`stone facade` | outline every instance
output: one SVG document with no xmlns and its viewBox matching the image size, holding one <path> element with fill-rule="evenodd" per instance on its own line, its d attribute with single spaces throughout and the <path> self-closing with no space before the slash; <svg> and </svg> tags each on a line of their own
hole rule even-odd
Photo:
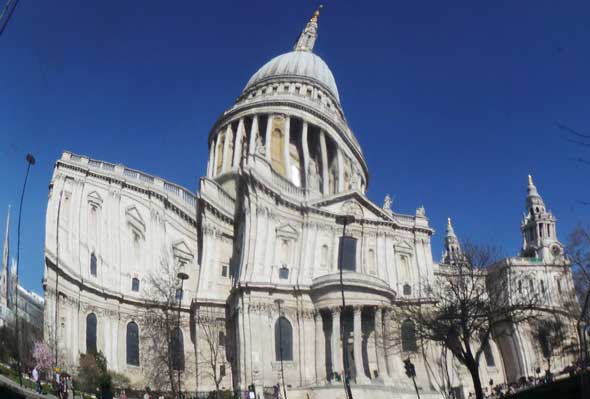
<svg viewBox="0 0 590 399">
<path fill-rule="evenodd" d="M 365 195 L 369 181 L 367 164 L 359 144 L 344 117 L 334 77 L 324 61 L 312 52 L 317 34 L 317 13 L 308 23 L 293 51 L 274 58 L 252 77 L 234 105 L 215 122 L 208 138 L 209 156 L 207 175 L 201 178 L 197 194 L 159 178 L 129 168 L 65 152 L 56 163 L 48 201 L 45 254 L 46 338 L 54 337 L 57 314 L 58 342 L 64 355 L 63 362 L 74 367 L 80 353 L 86 352 L 86 332 L 89 313 L 97 318 L 97 347 L 105 353 L 110 368 L 128 375 L 139 388 L 146 384 L 145 348 L 140 344 L 139 366 L 126 363 L 126 329 L 145 305 L 146 275 L 156 272 L 163 262 L 172 263 L 182 260 L 188 275 L 180 309 L 188 322 L 182 329 L 187 362 L 194 361 L 194 347 L 202 347 L 204 333 L 194 321 L 204 314 L 223 321 L 219 326 L 219 344 L 224 354 L 220 387 L 244 390 L 253 383 L 261 393 L 281 381 L 281 368 L 291 398 L 344 397 L 340 379 L 346 361 L 353 377 L 353 390 L 361 397 L 414 397 L 412 382 L 404 375 L 402 359 L 412 356 L 417 368 L 417 382 L 424 397 L 440 397 L 440 381 L 431 367 L 440 357 L 440 349 L 428 344 L 421 352 L 383 346 L 383 331 L 400 330 L 402 322 L 391 317 L 391 312 L 398 304 L 421 300 L 424 283 L 436 279 L 441 267 L 432 257 L 431 238 L 434 233 L 422 206 L 412 216 L 392 212 L 390 199 L 380 208 Z M 518 337 L 504 345 L 491 342 L 492 361 L 482 363 L 483 382 L 491 378 L 497 383 L 529 375 L 539 359 L 533 357 L 529 336 L 519 330 Z M 533 263 L 550 286 L 556 280 L 548 275 L 559 268 L 563 281 L 561 297 L 572 298 L 571 275 L 563 255 L 560 259 L 512 258 L 495 266 L 497 270 L 515 270 Z M 210 374 L 200 366 L 198 374 L 184 376 L 185 389 L 209 390 L 215 388 Z M 471 383 L 467 371 L 454 362 L 452 380 L 457 392 L 468 393 Z M 454 233 L 447 241 L 445 263 L 460 246 Z M 342 312 L 338 259 L 342 259 L 346 311 Z M 346 227 L 346 239 L 337 216 L 353 215 L 356 221 Z M 523 257 L 548 245 L 540 241 L 524 247 Z M 133 290 L 134 278 L 140 281 L 141 289 Z"/>
</svg>

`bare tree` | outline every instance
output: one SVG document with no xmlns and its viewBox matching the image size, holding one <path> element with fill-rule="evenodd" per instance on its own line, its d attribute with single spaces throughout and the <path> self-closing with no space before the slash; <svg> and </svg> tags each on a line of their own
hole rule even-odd
<svg viewBox="0 0 590 399">
<path fill-rule="evenodd" d="M 506 257 L 502 248 L 492 244 L 480 243 L 470 240 L 466 240 L 461 243 L 461 251 L 467 263 L 473 267 L 478 268 L 482 268 L 487 267 L 497 262 Z"/>
<path fill-rule="evenodd" d="M 223 313 L 221 315 L 213 310 L 206 310 L 200 309 L 196 316 L 197 328 L 197 336 L 199 340 L 198 351 L 198 368 L 203 376 L 213 381 L 216 390 L 215 397 L 218 398 L 220 394 L 220 384 L 225 375 L 226 361 L 226 356 L 225 319 Z"/>
<path fill-rule="evenodd" d="M 182 377 L 191 372 L 186 368 L 191 366 L 185 360 L 184 346 L 182 331 L 188 322 L 188 317 L 182 311 L 179 318 L 179 302 L 183 293 L 179 291 L 180 285 L 177 275 L 181 269 L 181 265 L 171 265 L 163 261 L 157 273 L 150 274 L 145 283 L 146 297 L 151 299 L 145 304 L 143 312 L 138 316 L 141 327 L 141 336 L 142 346 L 147 349 L 143 352 L 147 355 L 144 361 L 150 367 L 146 367 L 148 380 L 153 387 L 158 390 L 170 390 L 174 396 L 182 389 L 181 383 Z"/>
<path fill-rule="evenodd" d="M 568 330 L 564 322 L 558 317 L 540 320 L 533 322 L 531 332 L 540 351 L 547 362 L 547 371 L 551 371 L 551 360 L 559 351 L 563 349 L 568 337 Z"/>
<path fill-rule="evenodd" d="M 583 301 L 590 287 L 590 226 L 577 225 L 570 234 L 567 250 L 567 254 L 572 263 L 572 269 L 576 294 L 580 302 Z"/>
<path fill-rule="evenodd" d="M 474 246 L 469 257 L 460 255 L 452 265 L 441 265 L 440 270 L 435 279 L 424 286 L 425 299 L 415 302 L 409 302 L 400 306 L 401 320 L 411 320 L 413 333 L 418 342 L 433 343 L 447 349 L 470 373 L 477 399 L 483 398 L 483 389 L 479 371 L 479 364 L 481 356 L 489 347 L 490 340 L 504 334 L 511 334 L 510 327 L 533 319 L 537 316 L 538 300 L 536 294 L 510 284 L 509 277 L 501 268 L 490 274 L 486 269 L 475 267 L 470 263 L 470 259 L 488 259 L 493 260 L 495 251 L 485 247 Z M 390 336 L 401 338 L 403 347 L 405 341 L 403 323 L 401 333 Z"/>
</svg>

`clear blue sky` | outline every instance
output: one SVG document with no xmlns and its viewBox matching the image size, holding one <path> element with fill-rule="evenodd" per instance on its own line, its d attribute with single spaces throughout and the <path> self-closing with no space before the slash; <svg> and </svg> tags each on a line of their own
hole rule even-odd
<svg viewBox="0 0 590 399">
<path fill-rule="evenodd" d="M 330 66 L 336 78 L 346 116 L 367 157 L 371 176 L 368 196 L 380 205 L 386 192 L 393 196 L 395 211 L 411 213 L 423 203 L 434 229 L 433 255 L 439 259 L 447 216 L 452 216 L 459 237 L 502 245 L 508 254 L 516 254 L 521 243 L 519 227 L 523 206 L 527 173 L 532 173 L 539 191 L 558 218 L 558 234 L 563 242 L 576 222 L 588 222 L 590 207 L 578 204 L 578 200 L 590 200 L 590 168 L 574 161 L 579 156 L 590 156 L 590 151 L 567 143 L 556 125 L 562 123 L 590 133 L 590 3 L 586 1 L 366 1 L 324 1 L 316 51 Z M 207 154 L 206 139 L 213 122 L 235 100 L 250 76 L 271 57 L 288 51 L 315 8 L 318 1 L 58 1 L 21 1 L 0 41 L 0 220 L 3 224 L 7 205 L 13 204 L 11 252 L 16 255 L 16 210 L 25 167 L 24 155 L 30 151 L 37 157 L 24 205 L 20 276 L 25 286 L 40 291 L 43 268 L 44 224 L 48 187 L 54 162 L 64 149 L 137 168 L 195 189 L 198 177 L 205 173 Z"/>
</svg>

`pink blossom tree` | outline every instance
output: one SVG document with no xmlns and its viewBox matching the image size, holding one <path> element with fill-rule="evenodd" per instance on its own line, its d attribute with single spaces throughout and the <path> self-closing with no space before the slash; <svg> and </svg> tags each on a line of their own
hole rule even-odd
<svg viewBox="0 0 590 399">
<path fill-rule="evenodd" d="M 37 341 L 34 345 L 33 353 L 33 357 L 39 370 L 43 371 L 47 371 L 51 370 L 51 368 L 54 362 L 54 357 L 50 349 L 47 344 L 41 341 Z"/>
</svg>

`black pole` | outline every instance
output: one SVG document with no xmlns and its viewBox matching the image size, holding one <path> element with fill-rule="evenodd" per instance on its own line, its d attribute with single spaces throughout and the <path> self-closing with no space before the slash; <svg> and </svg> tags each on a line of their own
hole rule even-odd
<svg viewBox="0 0 590 399">
<path fill-rule="evenodd" d="M 280 358 L 281 374 L 281 378 L 283 391 L 284 399 L 287 399 L 287 397 L 284 378 L 283 357 L 283 349 L 282 334 L 281 319 L 280 321 L 281 315 L 281 306 L 282 300 L 278 299 L 274 302 L 276 302 L 278 306 L 279 317 L 278 321 L 279 331 L 279 352 Z"/>
<path fill-rule="evenodd" d="M 60 216 L 63 193 L 63 186 L 60 191 L 60 195 L 59 199 L 57 212 L 56 233 L 56 261 L 55 266 L 56 272 L 55 292 L 56 300 L 55 304 L 54 339 L 54 371 L 58 365 L 58 321 L 59 299 L 59 292 L 58 288 L 59 280 L 59 253 L 60 249 L 59 242 L 60 220 Z"/>
<path fill-rule="evenodd" d="M 414 386 L 417 396 L 418 399 L 420 399 L 420 397 L 418 387 L 415 380 L 415 374 L 414 376 L 413 374 L 412 379 Z"/>
<path fill-rule="evenodd" d="M 32 154 L 27 154 L 26 158 L 27 162 L 27 167 L 20 199 L 18 223 L 17 234 L 17 249 L 16 272 L 15 302 L 15 311 L 16 333 L 17 364 L 20 386 L 22 386 L 22 377 L 20 349 L 19 319 L 18 316 L 18 295 L 20 256 L 20 247 L 21 225 L 21 221 L 23 201 L 30 168 L 30 166 L 35 164 L 35 159 Z"/>
<path fill-rule="evenodd" d="M 338 259 L 339 267 L 340 284 L 342 304 L 341 311 L 341 316 L 343 315 L 346 309 L 343 280 L 343 273 L 342 254 L 344 242 L 343 240 L 346 235 L 346 225 L 354 221 L 353 217 L 342 217 L 341 219 L 337 219 L 337 223 L 339 220 L 343 225 L 343 233 L 339 248 L 339 255 Z M 343 357 L 344 377 L 344 385 L 345 393 L 348 399 L 353 399 L 352 392 L 350 386 L 350 382 L 348 362 L 348 357 L 345 349 L 347 346 L 345 341 L 343 323 L 341 317 L 340 328 L 340 335 L 343 349 L 342 353 Z"/>
<path fill-rule="evenodd" d="M 177 368 L 178 390 L 178 399 L 181 399 L 181 379 L 180 352 L 179 354 L 180 347 L 179 343 L 180 337 L 180 327 L 181 307 L 183 292 L 183 285 L 185 279 L 181 278 L 181 283 L 179 301 L 178 308 L 177 331 L 177 336 L 175 337 L 177 341 L 176 344 L 176 349 L 177 363 L 178 361 Z"/>
</svg>

